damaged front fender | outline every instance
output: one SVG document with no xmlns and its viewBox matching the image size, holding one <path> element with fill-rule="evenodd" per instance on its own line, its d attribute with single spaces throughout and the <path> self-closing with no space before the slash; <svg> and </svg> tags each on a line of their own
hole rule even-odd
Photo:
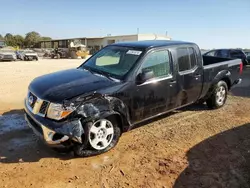
<svg viewBox="0 0 250 188">
<path fill-rule="evenodd" d="M 82 102 L 78 107 L 76 111 L 77 114 L 82 116 L 82 122 L 96 121 L 97 120 L 101 118 L 104 118 L 111 115 L 116 115 L 120 117 L 121 123 L 121 127 L 123 131 L 126 131 L 130 125 L 128 109 L 124 103 L 119 99 L 115 97 L 111 96 L 97 94 L 90 96 L 89 96 L 87 102 L 85 97 Z M 77 102 L 81 101 L 80 97 L 79 99 L 78 97 Z"/>
</svg>

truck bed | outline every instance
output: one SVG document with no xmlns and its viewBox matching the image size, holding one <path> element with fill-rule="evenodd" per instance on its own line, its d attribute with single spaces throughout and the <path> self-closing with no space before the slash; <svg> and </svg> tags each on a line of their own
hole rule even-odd
<svg viewBox="0 0 250 188">
<path fill-rule="evenodd" d="M 240 77 L 240 73 L 239 75 L 240 69 L 240 64 L 242 63 L 241 59 L 233 59 L 216 57 L 208 56 L 202 56 L 203 58 L 203 71 L 204 69 L 203 78 L 203 87 L 201 97 L 202 98 L 207 94 L 212 84 L 216 83 L 216 81 L 220 79 L 220 72 L 228 71 L 230 75 L 229 77 L 231 79 L 227 81 L 231 82 L 229 83 L 231 84 Z"/>
<path fill-rule="evenodd" d="M 217 63 L 221 63 L 226 61 L 230 61 L 234 59 L 226 58 L 219 57 L 207 56 L 202 56 L 203 60 L 203 66 L 211 65 Z M 239 61 L 238 59 L 237 61 Z"/>
</svg>

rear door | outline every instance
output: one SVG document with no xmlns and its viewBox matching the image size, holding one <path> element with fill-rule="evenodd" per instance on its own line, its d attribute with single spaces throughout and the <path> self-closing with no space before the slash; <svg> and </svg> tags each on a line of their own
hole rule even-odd
<svg viewBox="0 0 250 188">
<path fill-rule="evenodd" d="M 180 91 L 178 95 L 178 106 L 182 106 L 191 103 L 195 102 L 199 97 L 201 93 L 202 87 L 202 78 L 203 71 L 201 63 L 200 55 L 199 51 L 196 47 L 192 47 L 188 46 L 189 47 L 178 47 L 176 50 L 177 68 L 178 70 L 177 83 L 180 89 L 178 90 Z"/>
</svg>

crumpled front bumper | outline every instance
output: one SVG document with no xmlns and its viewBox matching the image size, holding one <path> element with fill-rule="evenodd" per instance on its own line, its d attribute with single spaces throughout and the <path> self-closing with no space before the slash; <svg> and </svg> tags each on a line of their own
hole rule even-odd
<svg viewBox="0 0 250 188">
<path fill-rule="evenodd" d="M 28 124 L 28 125 L 33 131 L 33 132 L 43 140 L 49 145 L 52 146 L 56 146 L 54 147 L 61 145 L 67 141 L 73 140 L 74 141 L 79 143 L 83 143 L 81 137 L 84 132 L 81 122 L 79 119 L 71 121 L 67 120 L 63 122 L 57 122 L 41 116 L 32 113 L 27 106 L 26 101 L 25 102 L 25 109 L 25 119 Z"/>
</svg>

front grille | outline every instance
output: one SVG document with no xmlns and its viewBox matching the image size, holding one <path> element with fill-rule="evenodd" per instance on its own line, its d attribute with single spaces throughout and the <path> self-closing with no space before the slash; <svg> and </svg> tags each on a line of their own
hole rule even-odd
<svg viewBox="0 0 250 188">
<path fill-rule="evenodd" d="M 11 55 L 4 55 L 4 59 L 13 59 L 13 56 Z"/>
<path fill-rule="evenodd" d="M 43 101 L 39 111 L 39 113 L 44 114 L 45 114 L 49 105 L 49 102 L 45 101 Z"/>
<path fill-rule="evenodd" d="M 35 114 L 39 115 L 43 117 L 45 116 L 49 105 L 49 102 L 41 99 L 32 93 L 30 91 L 27 96 L 26 103 L 30 111 Z"/>
<path fill-rule="evenodd" d="M 8 58 L 13 58 L 13 56 L 11 55 L 6 55 L 3 57 Z"/>
<path fill-rule="evenodd" d="M 29 106 L 33 109 L 35 104 L 37 101 L 37 97 L 33 94 L 30 92 L 29 91 L 28 100 L 27 98 Z"/>
</svg>

